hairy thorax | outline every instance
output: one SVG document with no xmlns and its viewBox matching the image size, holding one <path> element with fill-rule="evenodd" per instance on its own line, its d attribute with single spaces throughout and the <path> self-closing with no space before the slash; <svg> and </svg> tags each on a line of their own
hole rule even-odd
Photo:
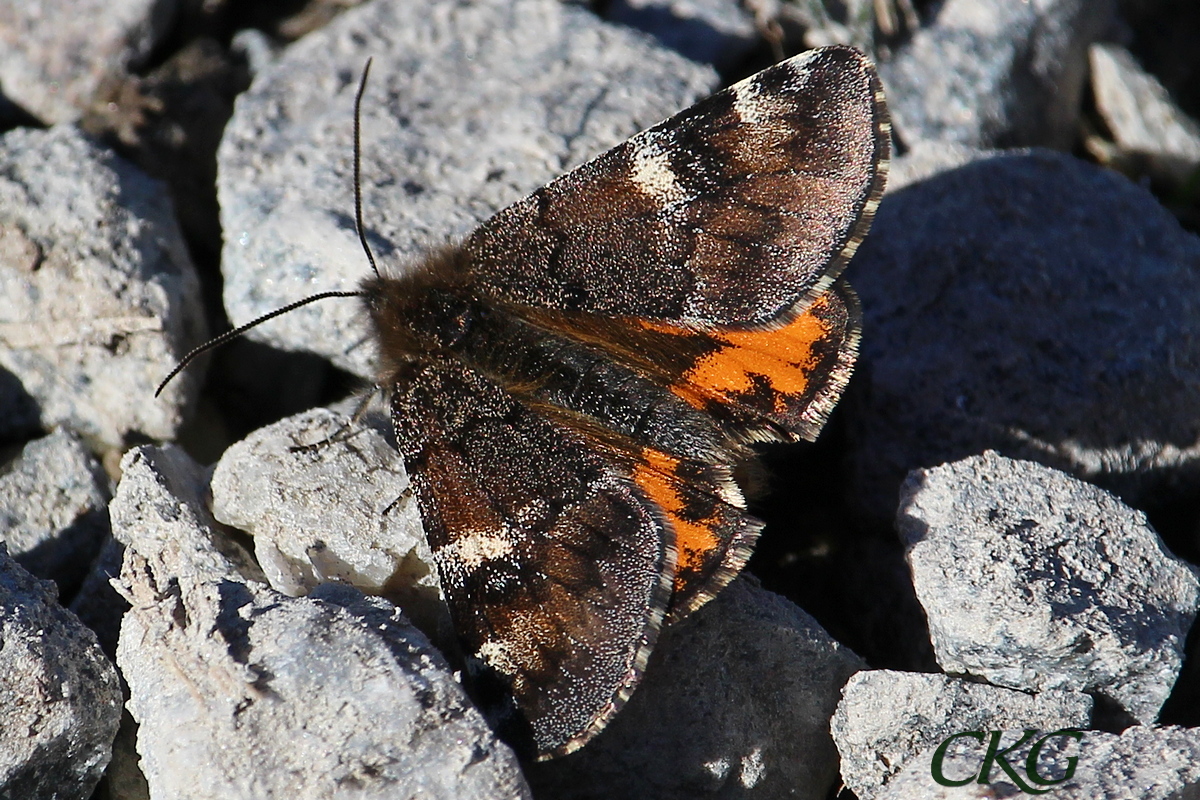
<svg viewBox="0 0 1200 800">
<path fill-rule="evenodd" d="M 451 359 L 547 414 L 564 414 L 593 423 L 620 436 L 648 438 L 664 451 L 687 458 L 728 460 L 732 444 L 708 416 L 668 390 L 670 380 L 651 372 L 651 364 L 662 363 L 657 334 L 617 319 L 512 305 L 480 293 L 469 276 L 468 260 L 459 249 L 442 250 L 402 277 L 372 277 L 362 284 L 364 300 L 379 342 L 379 384 L 389 390 L 405 383 L 414 363 Z"/>
</svg>

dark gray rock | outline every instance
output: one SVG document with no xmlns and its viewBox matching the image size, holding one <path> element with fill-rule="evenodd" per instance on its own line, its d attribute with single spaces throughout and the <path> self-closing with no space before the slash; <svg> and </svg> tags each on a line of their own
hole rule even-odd
<svg viewBox="0 0 1200 800">
<path fill-rule="evenodd" d="M 59 429 L 50 435 L 27 444 L 20 455 L 0 476 L 0 541 L 6 542 L 11 557 L 37 577 L 55 581 L 62 596 L 73 597 L 109 535 L 107 504 L 110 496 L 109 481 L 98 463 L 76 435 Z"/>
<path fill-rule="evenodd" d="M 121 446 L 131 434 L 158 439 L 173 438 L 199 385 L 192 375 L 173 383 L 155 400 L 154 389 L 182 354 L 205 338 L 198 282 L 164 186 L 67 125 L 44 130 L 16 129 L 0 137 L 0 242 L 0 386 L 0 436 L 27 436 L 31 427 L 49 428 L 62 425 L 110 446 Z"/>
<path fill-rule="evenodd" d="M 879 670 L 856 673 L 843 688 L 842 699 L 831 722 L 831 732 L 841 758 L 840 773 L 845 784 L 861 800 L 874 799 L 910 759 L 962 731 L 1018 730 L 1028 728 L 1050 731 L 1066 728 L 1085 728 L 1090 724 L 1093 700 L 1081 692 L 1051 692 L 1033 694 L 986 685 L 944 675 Z"/>
<path fill-rule="evenodd" d="M 753 15 L 747 6 L 735 0 L 618 0 L 607 5 L 604 11 L 606 19 L 648 33 L 662 44 L 694 61 L 711 64 L 723 71 L 736 66 L 759 42 L 759 32 Z"/>
<path fill-rule="evenodd" d="M 34 578 L 11 558 L 0 542 L 0 721 L 0 797 L 16 800 L 26 798 L 86 799 L 90 796 L 109 761 L 113 741 L 120 718 L 122 698 L 116 670 L 102 652 L 93 633 L 59 605 L 53 583 Z"/>
<path fill-rule="evenodd" d="M 948 461 L 991 448 L 1010 456 L 1040 461 L 1113 489 L 1132 502 L 1162 491 L 1159 501 L 1200 491 L 1200 280 L 1200 239 L 1186 232 L 1150 194 L 1121 177 L 1059 154 L 1036 152 L 986 157 L 885 196 L 872 229 L 849 271 L 864 308 L 864 336 L 856 375 L 843 405 L 849 422 L 850 497 L 879 526 L 890 521 L 899 484 L 909 469 Z"/>
<path fill-rule="evenodd" d="M 88 627 L 95 633 L 105 654 L 114 660 L 122 616 L 128 609 L 128 603 L 113 587 L 112 580 L 119 576 L 124 547 L 113 538 L 109 537 L 92 563 L 82 584 L 69 605 L 70 610 Z"/>
<path fill-rule="evenodd" d="M 106 81 L 141 65 L 161 41 L 180 5 L 178 0 L 25 0 L 0 3 L 0 84 L 6 97 L 49 124 L 77 120 L 92 102 Z"/>
<path fill-rule="evenodd" d="M 476 3 L 406 2 L 387 0 L 349 10 L 326 27 L 295 44 L 257 75 L 251 89 L 239 97 L 219 153 L 219 192 L 225 241 L 222 261 L 225 307 L 235 325 L 321 290 L 352 290 L 370 272 L 354 232 L 351 165 L 353 96 L 367 57 L 374 60 L 362 116 L 364 214 L 371 242 L 385 269 L 391 269 L 466 233 L 488 216 L 577 164 L 684 107 L 715 86 L 714 72 L 652 43 L 646 36 L 602 22 L 585 10 L 549 0 L 488 0 Z M 248 335 L 282 349 L 312 351 L 331 358 L 338 366 L 374 379 L 372 354 L 357 301 L 333 300 L 304 308 L 258 328 Z"/>
<path fill-rule="evenodd" d="M 1037 741 L 1050 731 L 1040 732 L 1005 758 L 1025 786 L 1038 791 L 1048 790 L 1055 800 L 1195 800 L 1200 797 L 1200 729 L 1131 726 L 1120 735 L 1087 730 L 1078 741 L 1062 736 L 1050 737 L 1040 751 L 1036 769 L 1042 779 L 1061 781 L 1051 786 L 1038 786 L 1027 778 L 1026 759 Z M 987 744 L 964 738 L 948 747 L 941 767 L 944 778 L 960 781 L 971 775 L 974 779 L 962 786 L 947 786 L 936 783 L 931 772 L 934 747 L 911 760 L 908 765 L 875 800 L 968 800 L 1023 796 L 1027 790 L 1020 787 L 998 767 L 992 769 L 989 781 L 977 782 Z M 1022 731 L 1010 731 L 1001 738 L 1001 749 L 1013 745 L 1023 735 Z"/>
<path fill-rule="evenodd" d="M 1028 691 L 1060 689 L 1094 692 L 1111 698 L 1143 724 L 1155 720 L 1179 673 L 1186 638 L 1200 605 L 1200 579 L 1197 570 L 1171 555 L 1143 516 L 1103 490 L 1038 464 L 1007 459 L 991 452 L 933 469 L 914 471 L 903 488 L 897 520 L 918 597 L 925 610 L 938 663 L 946 672 L 981 677 L 993 684 Z"/>
<path fill-rule="evenodd" d="M 828 729 L 840 688 L 851 674 L 865 666 L 855 654 L 835 641 L 810 617 L 788 600 L 761 589 L 752 579 L 740 578 L 690 618 L 664 632 L 643 680 L 624 709 L 597 738 L 573 756 L 530 766 L 529 778 L 540 798 L 601 798 L 622 797 L 685 798 L 746 796 L 824 798 L 836 779 L 837 755 Z"/>
<path fill-rule="evenodd" d="M 922 140 L 951 141 L 978 148 L 1040 145 L 1068 149 L 1074 140 L 1087 72 L 1087 47 L 1111 26 L 1115 4 L 1112 0 L 1048 0 L 1039 3 L 997 2 L 990 0 L 945 0 L 929 18 L 931 24 L 919 30 L 879 66 L 898 138 L 907 145 Z"/>
<path fill-rule="evenodd" d="M 909 186 L 961 167 L 983 158 L 999 156 L 1001 151 L 985 151 L 953 142 L 927 141 L 919 141 L 902 154 L 894 155 L 890 163 L 886 191 L 893 194 Z"/>
</svg>

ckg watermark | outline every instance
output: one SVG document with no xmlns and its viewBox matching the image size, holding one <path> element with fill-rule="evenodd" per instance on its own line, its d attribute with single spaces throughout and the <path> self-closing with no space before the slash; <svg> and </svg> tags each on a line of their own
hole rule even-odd
<svg viewBox="0 0 1200 800">
<path fill-rule="evenodd" d="M 1051 741 L 1065 739 L 1081 740 L 1084 732 L 1073 729 L 1064 729 L 1044 734 L 1037 738 L 1039 731 L 1027 729 L 1018 741 L 1001 749 L 1001 731 L 969 731 L 954 734 L 942 742 L 934 752 L 930 767 L 933 780 L 942 786 L 959 787 L 974 782 L 985 785 L 993 783 L 993 773 L 996 780 L 1008 780 L 1023 792 L 1031 794 L 1044 794 L 1073 777 L 1080 757 L 1072 756 L 1064 759 L 1066 768 L 1061 775 L 1042 775 L 1038 770 L 1038 761 L 1045 746 Z M 971 739 L 978 741 L 981 758 L 979 769 L 965 777 L 948 777 L 943 770 L 948 748 L 956 742 Z M 956 749 L 955 765 L 961 764 L 967 751 L 960 745 Z M 1016 753 L 1033 740 L 1025 758 Z"/>
</svg>

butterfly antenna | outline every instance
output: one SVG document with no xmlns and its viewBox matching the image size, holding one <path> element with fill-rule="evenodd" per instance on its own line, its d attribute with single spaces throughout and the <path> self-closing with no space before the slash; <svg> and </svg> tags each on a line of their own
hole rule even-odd
<svg viewBox="0 0 1200 800">
<path fill-rule="evenodd" d="M 220 335 L 191 350 L 159 385 L 155 392 L 155 397 L 159 396 L 167 384 L 201 354 L 221 345 L 241 335 L 250 329 L 271 319 L 316 301 L 336 297 L 357 297 L 362 295 L 356 291 L 352 292 L 330 291 L 311 296 L 259 317 L 235 329 Z"/>
<path fill-rule="evenodd" d="M 171 379 L 183 371 L 197 356 L 240 336 L 247 331 L 272 319 L 318 300 L 328 300 L 332 297 L 361 297 L 360 291 L 321 291 L 323 292 L 295 302 L 252 320 L 245 324 L 211 339 L 188 353 L 162 381 L 154 393 L 155 398 L 160 395 Z"/>
<path fill-rule="evenodd" d="M 363 70 L 355 100 L 354 111 L 353 140 L 353 179 L 355 206 L 355 219 L 357 233 L 366 256 L 375 275 L 379 277 L 376 262 L 366 237 L 362 211 L 361 170 L 361 138 L 360 134 L 361 122 L 361 104 L 366 86 L 372 59 L 368 58 Z"/>
</svg>

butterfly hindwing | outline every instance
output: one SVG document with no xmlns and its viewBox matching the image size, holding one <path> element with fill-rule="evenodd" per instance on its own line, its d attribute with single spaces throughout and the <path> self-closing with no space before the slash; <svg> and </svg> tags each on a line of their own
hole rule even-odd
<svg viewBox="0 0 1200 800">
<path fill-rule="evenodd" d="M 488 709 L 511 741 L 529 740 L 531 754 L 560 755 L 580 747 L 614 715 L 632 690 L 657 636 L 668 601 L 675 558 L 672 531 L 626 469 L 591 446 L 585 437 L 534 411 L 488 379 L 452 360 L 414 362 L 396 374 L 392 390 L 393 419 L 454 623 L 478 684 L 497 683 L 517 707 Z"/>
<path fill-rule="evenodd" d="M 472 277 L 482 292 L 518 305 L 653 319 L 699 330 L 721 325 L 750 326 L 770 322 L 820 294 L 847 261 L 867 229 L 885 179 L 888 125 L 879 82 L 868 60 L 852 48 L 831 47 L 796 56 L 704 100 L 680 114 L 637 135 L 497 214 L 478 229 L 465 244 Z"/>
<path fill-rule="evenodd" d="M 707 602 L 742 570 L 752 551 L 762 526 L 761 522 L 747 513 L 743 497 L 727 468 L 676 457 L 653 449 L 643 449 L 634 472 L 637 484 L 656 505 L 672 530 L 677 553 L 668 622 L 678 622 Z"/>
<path fill-rule="evenodd" d="M 751 330 L 723 328 L 704 332 L 692 332 L 649 320 L 639 323 L 649 331 L 696 340 L 697 351 L 684 367 L 666 378 L 671 391 L 693 407 L 704 410 L 733 438 L 757 441 L 814 441 L 849 379 L 857 353 L 862 316 L 855 292 L 841 279 L 800 313 L 777 325 Z"/>
</svg>

